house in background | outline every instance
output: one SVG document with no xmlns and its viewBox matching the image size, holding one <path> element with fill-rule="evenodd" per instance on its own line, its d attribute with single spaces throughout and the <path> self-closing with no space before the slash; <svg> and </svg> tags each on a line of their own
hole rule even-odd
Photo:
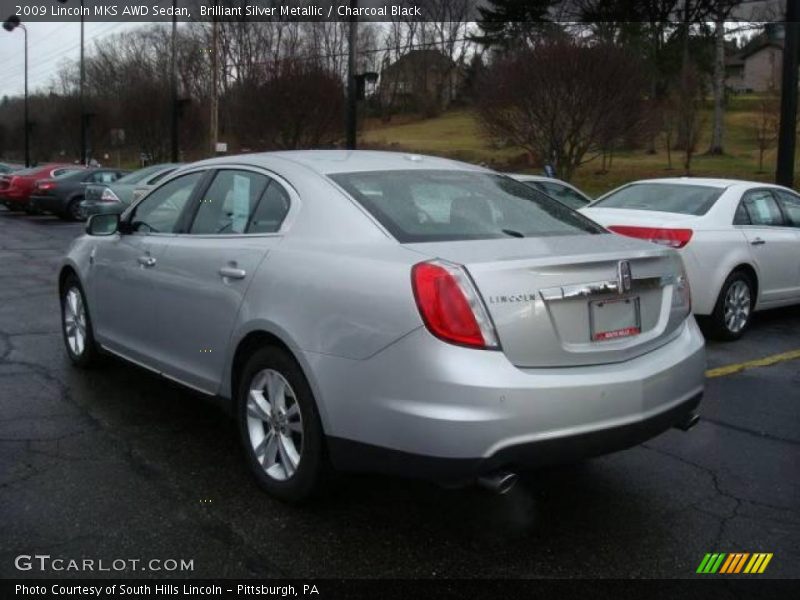
<svg viewBox="0 0 800 600">
<path fill-rule="evenodd" d="M 448 56 L 438 50 L 428 49 L 411 50 L 393 63 L 385 65 L 381 71 L 378 92 L 382 106 L 398 110 L 410 110 L 434 114 L 446 109 L 453 101 L 462 85 L 465 71 Z"/>
<path fill-rule="evenodd" d="M 726 58 L 726 86 L 735 93 L 756 92 L 762 93 L 780 88 L 782 72 L 783 32 L 781 28 L 773 27 L 768 27 L 765 32 L 752 40 L 737 53 Z"/>
</svg>

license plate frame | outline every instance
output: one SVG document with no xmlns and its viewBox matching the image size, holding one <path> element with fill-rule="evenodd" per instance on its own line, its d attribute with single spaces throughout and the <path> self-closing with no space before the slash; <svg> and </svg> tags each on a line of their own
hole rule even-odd
<svg viewBox="0 0 800 600">
<path fill-rule="evenodd" d="M 622 297 L 590 301 L 588 306 L 589 315 L 590 341 L 595 342 L 602 342 L 630 338 L 641 334 L 641 313 L 639 296 L 624 296 Z M 610 308 L 612 312 L 605 310 Z"/>
</svg>

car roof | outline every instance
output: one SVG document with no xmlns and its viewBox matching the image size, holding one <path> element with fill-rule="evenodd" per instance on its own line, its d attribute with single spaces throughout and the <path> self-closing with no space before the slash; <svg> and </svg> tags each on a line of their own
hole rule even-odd
<svg viewBox="0 0 800 600">
<path fill-rule="evenodd" d="M 268 167 L 276 161 L 288 162 L 308 168 L 322 175 L 351 172 L 394 170 L 430 170 L 434 169 L 457 170 L 466 170 L 482 172 L 493 172 L 488 169 L 453 160 L 425 155 L 411 153 L 364 150 L 297 150 L 247 154 L 210 159 L 193 165 L 209 166 L 227 164 L 247 164 Z"/>
<path fill-rule="evenodd" d="M 671 178 L 659 178 L 639 180 L 631 182 L 627 185 L 646 183 L 668 184 L 689 185 L 701 185 L 720 188 L 727 188 L 736 185 L 741 185 L 759 187 L 780 187 L 773 184 L 762 182 L 725 178 L 680 177 L 673 177 Z"/>
</svg>

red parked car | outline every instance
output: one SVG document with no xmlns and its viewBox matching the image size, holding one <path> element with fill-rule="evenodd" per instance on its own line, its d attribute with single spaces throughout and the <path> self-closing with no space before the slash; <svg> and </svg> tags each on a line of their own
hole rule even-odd
<svg viewBox="0 0 800 600">
<path fill-rule="evenodd" d="M 83 169 L 82 166 L 71 164 L 46 164 L 17 171 L 0 176 L 0 204 L 4 205 L 10 210 L 32 210 L 29 202 L 36 180 L 47 178 L 55 178 L 68 173 Z"/>
</svg>

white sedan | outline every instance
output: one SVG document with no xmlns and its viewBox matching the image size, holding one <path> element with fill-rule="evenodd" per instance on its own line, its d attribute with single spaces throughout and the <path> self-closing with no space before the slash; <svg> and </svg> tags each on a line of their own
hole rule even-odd
<svg viewBox="0 0 800 600">
<path fill-rule="evenodd" d="M 677 248 L 682 256 L 692 290 L 693 311 L 697 315 L 710 317 L 712 334 L 719 339 L 734 340 L 740 337 L 748 327 L 753 311 L 800 303 L 800 196 L 789 188 L 764 183 L 722 179 L 670 178 L 634 182 L 613 190 L 580 211 L 616 233 Z"/>
</svg>

